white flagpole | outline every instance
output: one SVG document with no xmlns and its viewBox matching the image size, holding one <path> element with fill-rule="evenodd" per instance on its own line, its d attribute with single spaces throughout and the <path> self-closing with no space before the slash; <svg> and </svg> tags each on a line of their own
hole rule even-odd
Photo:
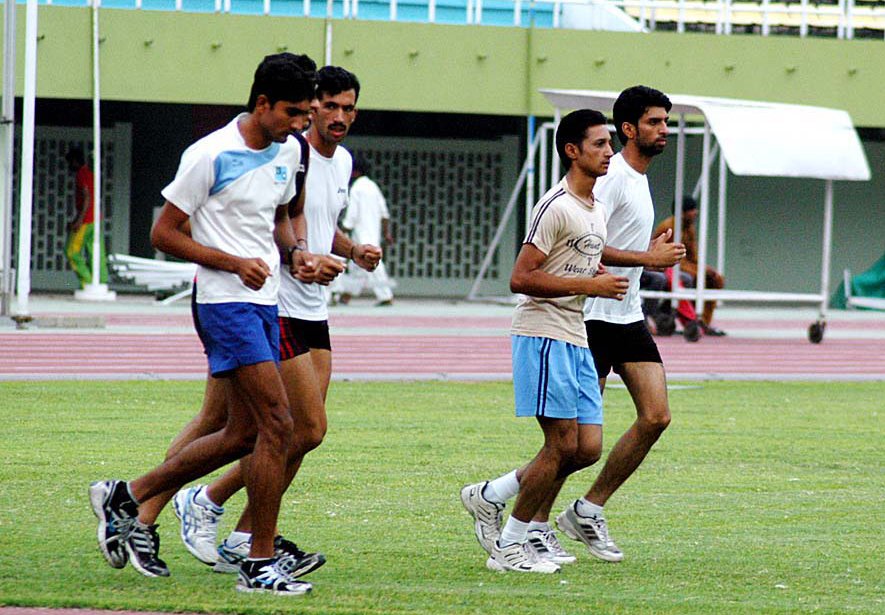
<svg viewBox="0 0 885 615">
<path fill-rule="evenodd" d="M 92 0 L 93 52 L 93 162 L 94 186 L 92 191 L 93 205 L 93 241 L 92 248 L 91 281 L 84 289 L 75 292 L 75 299 L 94 301 L 114 301 L 117 293 L 108 290 L 107 284 L 101 282 L 101 247 L 103 243 L 103 220 L 101 207 L 102 189 L 100 100 L 100 41 L 99 16 L 100 0 Z"/>
</svg>

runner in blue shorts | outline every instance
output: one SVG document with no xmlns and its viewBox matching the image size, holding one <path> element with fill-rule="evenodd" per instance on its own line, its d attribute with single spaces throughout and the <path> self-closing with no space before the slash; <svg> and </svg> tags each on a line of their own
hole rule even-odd
<svg viewBox="0 0 885 615">
<path fill-rule="evenodd" d="M 511 330 L 516 416 L 535 417 L 544 434 L 544 445 L 531 462 L 494 480 L 465 486 L 461 492 L 462 503 L 474 519 L 476 538 L 489 555 L 486 564 L 491 570 L 544 573 L 559 572 L 561 564 L 575 562 L 575 558 L 562 548 L 547 519 L 554 499 L 568 475 L 594 463 L 602 452 L 602 405 L 594 365 L 583 324 L 582 309 L 586 295 L 622 299 L 628 288 L 627 279 L 607 274 L 599 262 L 606 239 L 605 204 L 593 199 L 595 180 L 606 173 L 613 151 L 604 115 L 592 110 L 578 110 L 563 118 L 556 132 L 556 148 L 567 175 L 534 206 L 530 225 L 511 277 L 511 291 L 525 295 L 516 307 Z M 506 524 L 501 528 L 502 513 L 507 499 L 517 497 Z"/>
<path fill-rule="evenodd" d="M 254 526 L 249 556 L 238 571 L 237 591 L 291 596 L 309 593 L 311 585 L 288 576 L 288 561 L 276 553 L 274 539 L 293 427 L 287 394 L 279 372 L 279 333 L 276 308 L 281 266 L 285 264 L 293 275 L 316 268 L 300 249 L 290 221 L 297 199 L 295 179 L 301 165 L 302 148 L 293 134 L 302 130 L 308 120 L 316 81 L 315 64 L 305 57 L 284 53 L 265 57 L 256 70 L 246 112 L 189 147 L 182 156 L 176 177 L 162 192 L 166 201 L 150 237 L 155 248 L 198 265 L 197 312 L 212 377 L 227 379 L 227 421 L 223 429 L 194 440 L 150 472 L 130 481 L 108 480 L 92 483 L 89 497 L 98 521 L 98 544 L 107 563 L 117 569 L 130 563 L 146 576 L 168 576 L 168 568 L 156 557 L 157 537 L 137 519 L 140 504 L 251 453 L 251 469 L 246 478 Z M 182 230 L 189 222 L 190 234 Z"/>
</svg>

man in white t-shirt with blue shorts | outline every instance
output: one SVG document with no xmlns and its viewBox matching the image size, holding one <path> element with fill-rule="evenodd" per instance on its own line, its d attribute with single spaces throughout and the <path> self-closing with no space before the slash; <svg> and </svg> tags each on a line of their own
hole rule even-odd
<svg viewBox="0 0 885 615">
<path fill-rule="evenodd" d="M 328 66 L 318 70 L 316 97 L 312 112 L 311 127 L 305 136 L 309 153 L 309 170 L 306 176 L 303 215 L 292 219 L 297 242 L 316 262 L 317 269 L 334 265 L 336 274 L 344 270 L 341 261 L 330 255 L 351 256 L 363 267 L 373 268 L 380 258 L 380 248 L 355 244 L 338 231 L 337 220 L 346 203 L 347 187 L 351 171 L 351 154 L 339 144 L 347 134 L 355 118 L 360 86 L 357 76 L 340 67 Z M 294 478 L 305 455 L 320 445 L 325 435 L 327 424 L 324 404 L 331 373 L 331 354 L 325 286 L 329 280 L 301 279 L 283 273 L 279 295 L 279 312 L 281 371 L 286 389 L 292 399 L 291 408 L 296 428 L 290 448 L 285 480 L 287 487 Z M 219 572 L 235 572 L 249 551 L 252 532 L 251 503 L 243 512 L 234 530 L 216 549 L 216 531 L 223 504 L 242 487 L 242 476 L 236 468 L 209 484 L 182 490 L 176 497 L 182 520 L 182 536 L 190 552 Z M 276 536 L 277 548 L 291 554 L 289 576 L 299 577 L 320 567 L 325 561 L 325 555 L 301 551 L 291 540 Z"/>
<path fill-rule="evenodd" d="M 315 267 L 300 252 L 289 218 L 295 195 L 295 177 L 300 166 L 301 148 L 292 136 L 306 124 L 315 87 L 315 72 L 306 70 L 292 53 L 267 56 L 257 68 L 246 113 L 192 145 L 183 154 L 176 178 L 162 192 L 167 201 L 152 232 L 152 244 L 166 253 L 199 264 L 196 305 L 200 332 L 213 378 L 228 378 L 228 422 L 222 430 L 193 441 L 149 473 L 129 482 L 114 480 L 92 483 L 89 496 L 99 521 L 98 536 L 100 549 L 111 567 L 123 568 L 150 540 L 137 526 L 138 503 L 188 482 L 251 452 L 251 469 L 245 478 L 252 508 L 254 531 L 249 556 L 240 569 L 236 590 L 294 596 L 310 592 L 311 584 L 291 579 L 274 551 L 275 531 L 293 426 L 287 396 L 279 371 L 279 328 L 276 308 L 282 255 L 293 274 Z M 190 236 L 182 228 L 189 221 Z"/>
<path fill-rule="evenodd" d="M 604 115 L 586 108 L 566 115 L 556 131 L 556 149 L 567 172 L 564 178 L 541 198 L 533 209 L 530 225 L 511 277 L 511 291 L 524 294 L 515 311 L 511 331 L 516 416 L 535 417 L 544 433 L 544 446 L 529 464 L 511 473 L 516 488 L 509 493 L 496 492 L 489 481 L 466 486 L 461 493 L 462 502 L 475 521 L 474 529 L 481 546 L 489 553 L 486 566 L 495 571 L 553 573 L 574 557 L 553 557 L 545 547 L 543 555 L 530 543 L 531 522 L 570 474 L 594 463 L 601 456 L 602 430 L 602 401 L 581 317 L 585 296 L 605 296 L 619 301 L 628 290 L 627 279 L 604 272 L 600 260 L 606 239 L 605 204 L 594 199 L 593 188 L 597 178 L 605 174 L 613 153 Z M 504 501 L 519 492 L 507 523 L 497 532 Z"/>
<path fill-rule="evenodd" d="M 602 258 L 610 271 L 630 278 L 630 288 L 624 300 L 619 302 L 601 298 L 588 298 L 584 310 L 588 340 L 599 379 L 600 390 L 604 391 L 607 376 L 612 370 L 622 378 L 636 406 L 637 419 L 611 450 L 595 482 L 577 506 L 570 507 L 557 517 L 557 524 L 569 536 L 584 543 L 592 555 L 606 561 L 617 562 L 623 560 L 623 554 L 610 537 L 602 508 L 610 497 L 636 470 L 670 422 L 665 373 L 659 352 L 645 321 L 639 296 L 639 280 L 643 267 L 662 269 L 675 265 L 685 254 L 685 245 L 669 243 L 670 232 L 651 239 L 654 226 L 654 208 L 646 174 L 652 159 L 664 150 L 668 134 L 667 121 L 671 103 L 663 92 L 644 86 L 634 86 L 623 91 L 614 104 L 613 119 L 623 149 L 612 158 L 608 174 L 595 185 L 594 194 L 606 203 L 608 240 Z"/>
</svg>

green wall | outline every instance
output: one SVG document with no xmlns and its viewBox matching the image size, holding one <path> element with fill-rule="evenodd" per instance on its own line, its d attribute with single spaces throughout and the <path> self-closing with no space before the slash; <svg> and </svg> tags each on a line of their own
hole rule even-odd
<svg viewBox="0 0 885 615">
<path fill-rule="evenodd" d="M 661 33 L 647 34 L 333 20 L 332 62 L 347 66 L 359 75 L 367 91 L 361 107 L 373 109 L 518 115 L 551 115 L 551 108 L 536 91 L 544 87 L 616 90 L 643 81 L 670 93 L 699 94 L 816 105 L 847 109 L 858 126 L 885 127 L 885 95 L 881 86 L 885 44 L 879 40 L 842 41 L 833 39 Z M 102 94 L 105 99 L 156 102 L 242 104 L 255 66 L 263 55 L 285 49 L 307 53 L 321 62 L 325 43 L 325 21 L 317 19 L 162 12 L 102 9 Z M 40 6 L 38 97 L 83 99 L 91 96 L 90 9 Z M 20 76 L 24 60 L 24 7 L 18 13 Z"/>
</svg>

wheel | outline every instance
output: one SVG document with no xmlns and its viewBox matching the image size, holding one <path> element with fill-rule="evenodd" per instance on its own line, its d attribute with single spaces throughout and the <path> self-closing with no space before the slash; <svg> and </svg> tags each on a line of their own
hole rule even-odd
<svg viewBox="0 0 885 615">
<path fill-rule="evenodd" d="M 696 320 L 690 320 L 685 323 L 683 330 L 683 336 L 686 341 L 694 343 L 698 341 L 701 336 L 701 330 Z"/>
<path fill-rule="evenodd" d="M 675 332 L 676 326 L 675 317 L 669 313 L 659 313 L 654 318 L 657 329 L 657 335 L 662 336 L 671 336 Z"/>
<path fill-rule="evenodd" d="M 826 323 L 823 321 L 818 321 L 809 325 L 808 333 L 808 337 L 810 342 L 815 344 L 819 344 L 823 340 Z"/>
</svg>

